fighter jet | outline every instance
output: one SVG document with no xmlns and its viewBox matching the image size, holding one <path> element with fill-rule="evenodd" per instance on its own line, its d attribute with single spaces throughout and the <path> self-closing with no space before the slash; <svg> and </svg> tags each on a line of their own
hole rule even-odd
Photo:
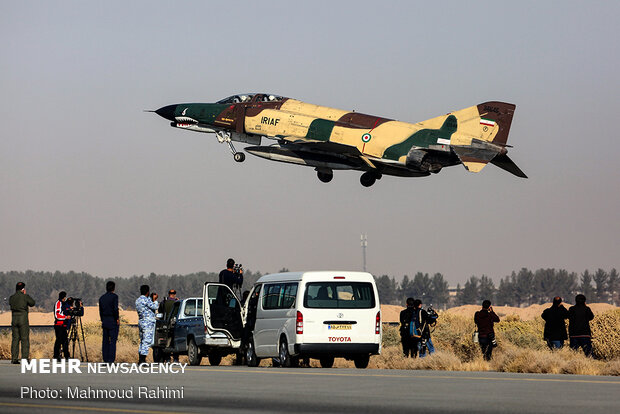
<svg viewBox="0 0 620 414">
<path fill-rule="evenodd" d="M 235 161 L 244 162 L 245 154 L 236 150 L 232 142 L 251 144 L 243 149 L 253 155 L 271 160 L 314 167 L 321 182 L 332 181 L 334 170 L 356 170 L 361 172 L 360 183 L 368 188 L 384 175 L 407 177 L 421 177 L 438 173 L 445 167 L 461 164 L 470 172 L 480 172 L 489 162 L 519 177 L 528 178 L 507 155 L 507 140 L 515 108 L 514 104 L 492 101 L 483 103 L 417 123 L 410 123 L 307 103 L 294 99 L 272 94 L 254 93 L 234 95 L 213 103 L 184 103 L 165 106 L 153 112 L 172 122 L 171 127 L 191 131 L 215 134 L 218 141 L 228 145 Z M 261 145 L 262 140 L 273 141 L 272 145 Z"/>
</svg>

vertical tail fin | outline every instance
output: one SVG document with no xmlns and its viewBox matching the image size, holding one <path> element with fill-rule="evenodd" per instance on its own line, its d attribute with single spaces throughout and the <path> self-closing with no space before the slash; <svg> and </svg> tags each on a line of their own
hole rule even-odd
<svg viewBox="0 0 620 414">
<path fill-rule="evenodd" d="M 479 126 L 485 136 L 490 132 L 490 136 L 483 140 L 488 141 L 501 146 L 505 146 L 507 142 L 510 128 L 516 106 L 513 104 L 495 101 L 491 101 L 477 105 L 477 109 L 480 117 Z"/>
<path fill-rule="evenodd" d="M 508 137 L 516 105 L 497 101 L 490 101 L 454 113 L 458 118 L 459 113 L 466 114 L 459 123 L 459 129 L 451 143 L 453 149 L 467 170 L 473 172 L 478 172 L 499 154 L 505 156 Z M 512 163 L 503 159 L 496 164 L 518 176 L 525 176 L 515 165 L 516 169 L 508 165 Z M 515 173 L 517 169 L 520 173 Z"/>
</svg>

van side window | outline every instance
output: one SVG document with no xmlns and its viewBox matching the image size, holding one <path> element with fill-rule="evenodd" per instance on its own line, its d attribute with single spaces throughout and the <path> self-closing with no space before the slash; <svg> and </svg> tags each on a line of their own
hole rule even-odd
<svg viewBox="0 0 620 414">
<path fill-rule="evenodd" d="M 290 308 L 295 304 L 298 283 L 279 283 L 275 284 L 265 285 L 263 291 L 264 292 L 263 299 L 263 309 L 269 310 L 276 309 L 286 309 Z"/>
<path fill-rule="evenodd" d="M 187 300 L 185 304 L 184 315 L 190 317 L 196 316 L 196 300 Z"/>
<path fill-rule="evenodd" d="M 266 285 L 264 290 L 263 303 L 263 309 L 278 309 L 279 306 L 280 292 L 282 285 L 280 284 L 274 284 L 270 285 Z"/>
<path fill-rule="evenodd" d="M 297 291 L 297 283 L 286 283 L 283 293 L 283 298 L 281 302 L 281 307 L 285 309 L 294 307 Z"/>
</svg>

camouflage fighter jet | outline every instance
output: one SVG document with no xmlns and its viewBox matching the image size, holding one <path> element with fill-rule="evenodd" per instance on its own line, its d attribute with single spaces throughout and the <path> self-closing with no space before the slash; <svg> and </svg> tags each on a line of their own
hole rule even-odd
<svg viewBox="0 0 620 414">
<path fill-rule="evenodd" d="M 171 121 L 172 127 L 193 131 L 215 134 L 220 143 L 227 143 L 236 162 L 244 162 L 245 154 L 234 149 L 233 142 L 250 144 L 245 151 L 256 156 L 277 161 L 314 167 L 321 182 L 330 182 L 333 177 L 333 171 L 351 169 L 363 172 L 359 182 L 368 188 L 384 175 L 419 177 L 437 173 L 444 167 L 462 164 L 469 172 L 479 172 L 489 162 L 519 177 L 528 178 L 507 155 L 507 139 L 516 105 L 502 102 L 487 102 L 417 123 L 408 123 L 365 114 L 306 103 L 298 100 L 270 94 L 257 93 L 234 95 L 213 103 L 192 103 L 168 105 L 153 112 Z M 260 145 L 263 138 L 275 141 L 273 145 Z"/>
</svg>

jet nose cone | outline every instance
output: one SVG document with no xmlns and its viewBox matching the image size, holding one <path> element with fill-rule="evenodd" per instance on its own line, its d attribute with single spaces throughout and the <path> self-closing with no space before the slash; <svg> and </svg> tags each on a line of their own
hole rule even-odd
<svg viewBox="0 0 620 414">
<path fill-rule="evenodd" d="M 174 121 L 174 116 L 177 105 L 167 105 L 169 106 L 162 107 L 155 111 L 158 115 L 164 118 L 169 120 Z"/>
</svg>

